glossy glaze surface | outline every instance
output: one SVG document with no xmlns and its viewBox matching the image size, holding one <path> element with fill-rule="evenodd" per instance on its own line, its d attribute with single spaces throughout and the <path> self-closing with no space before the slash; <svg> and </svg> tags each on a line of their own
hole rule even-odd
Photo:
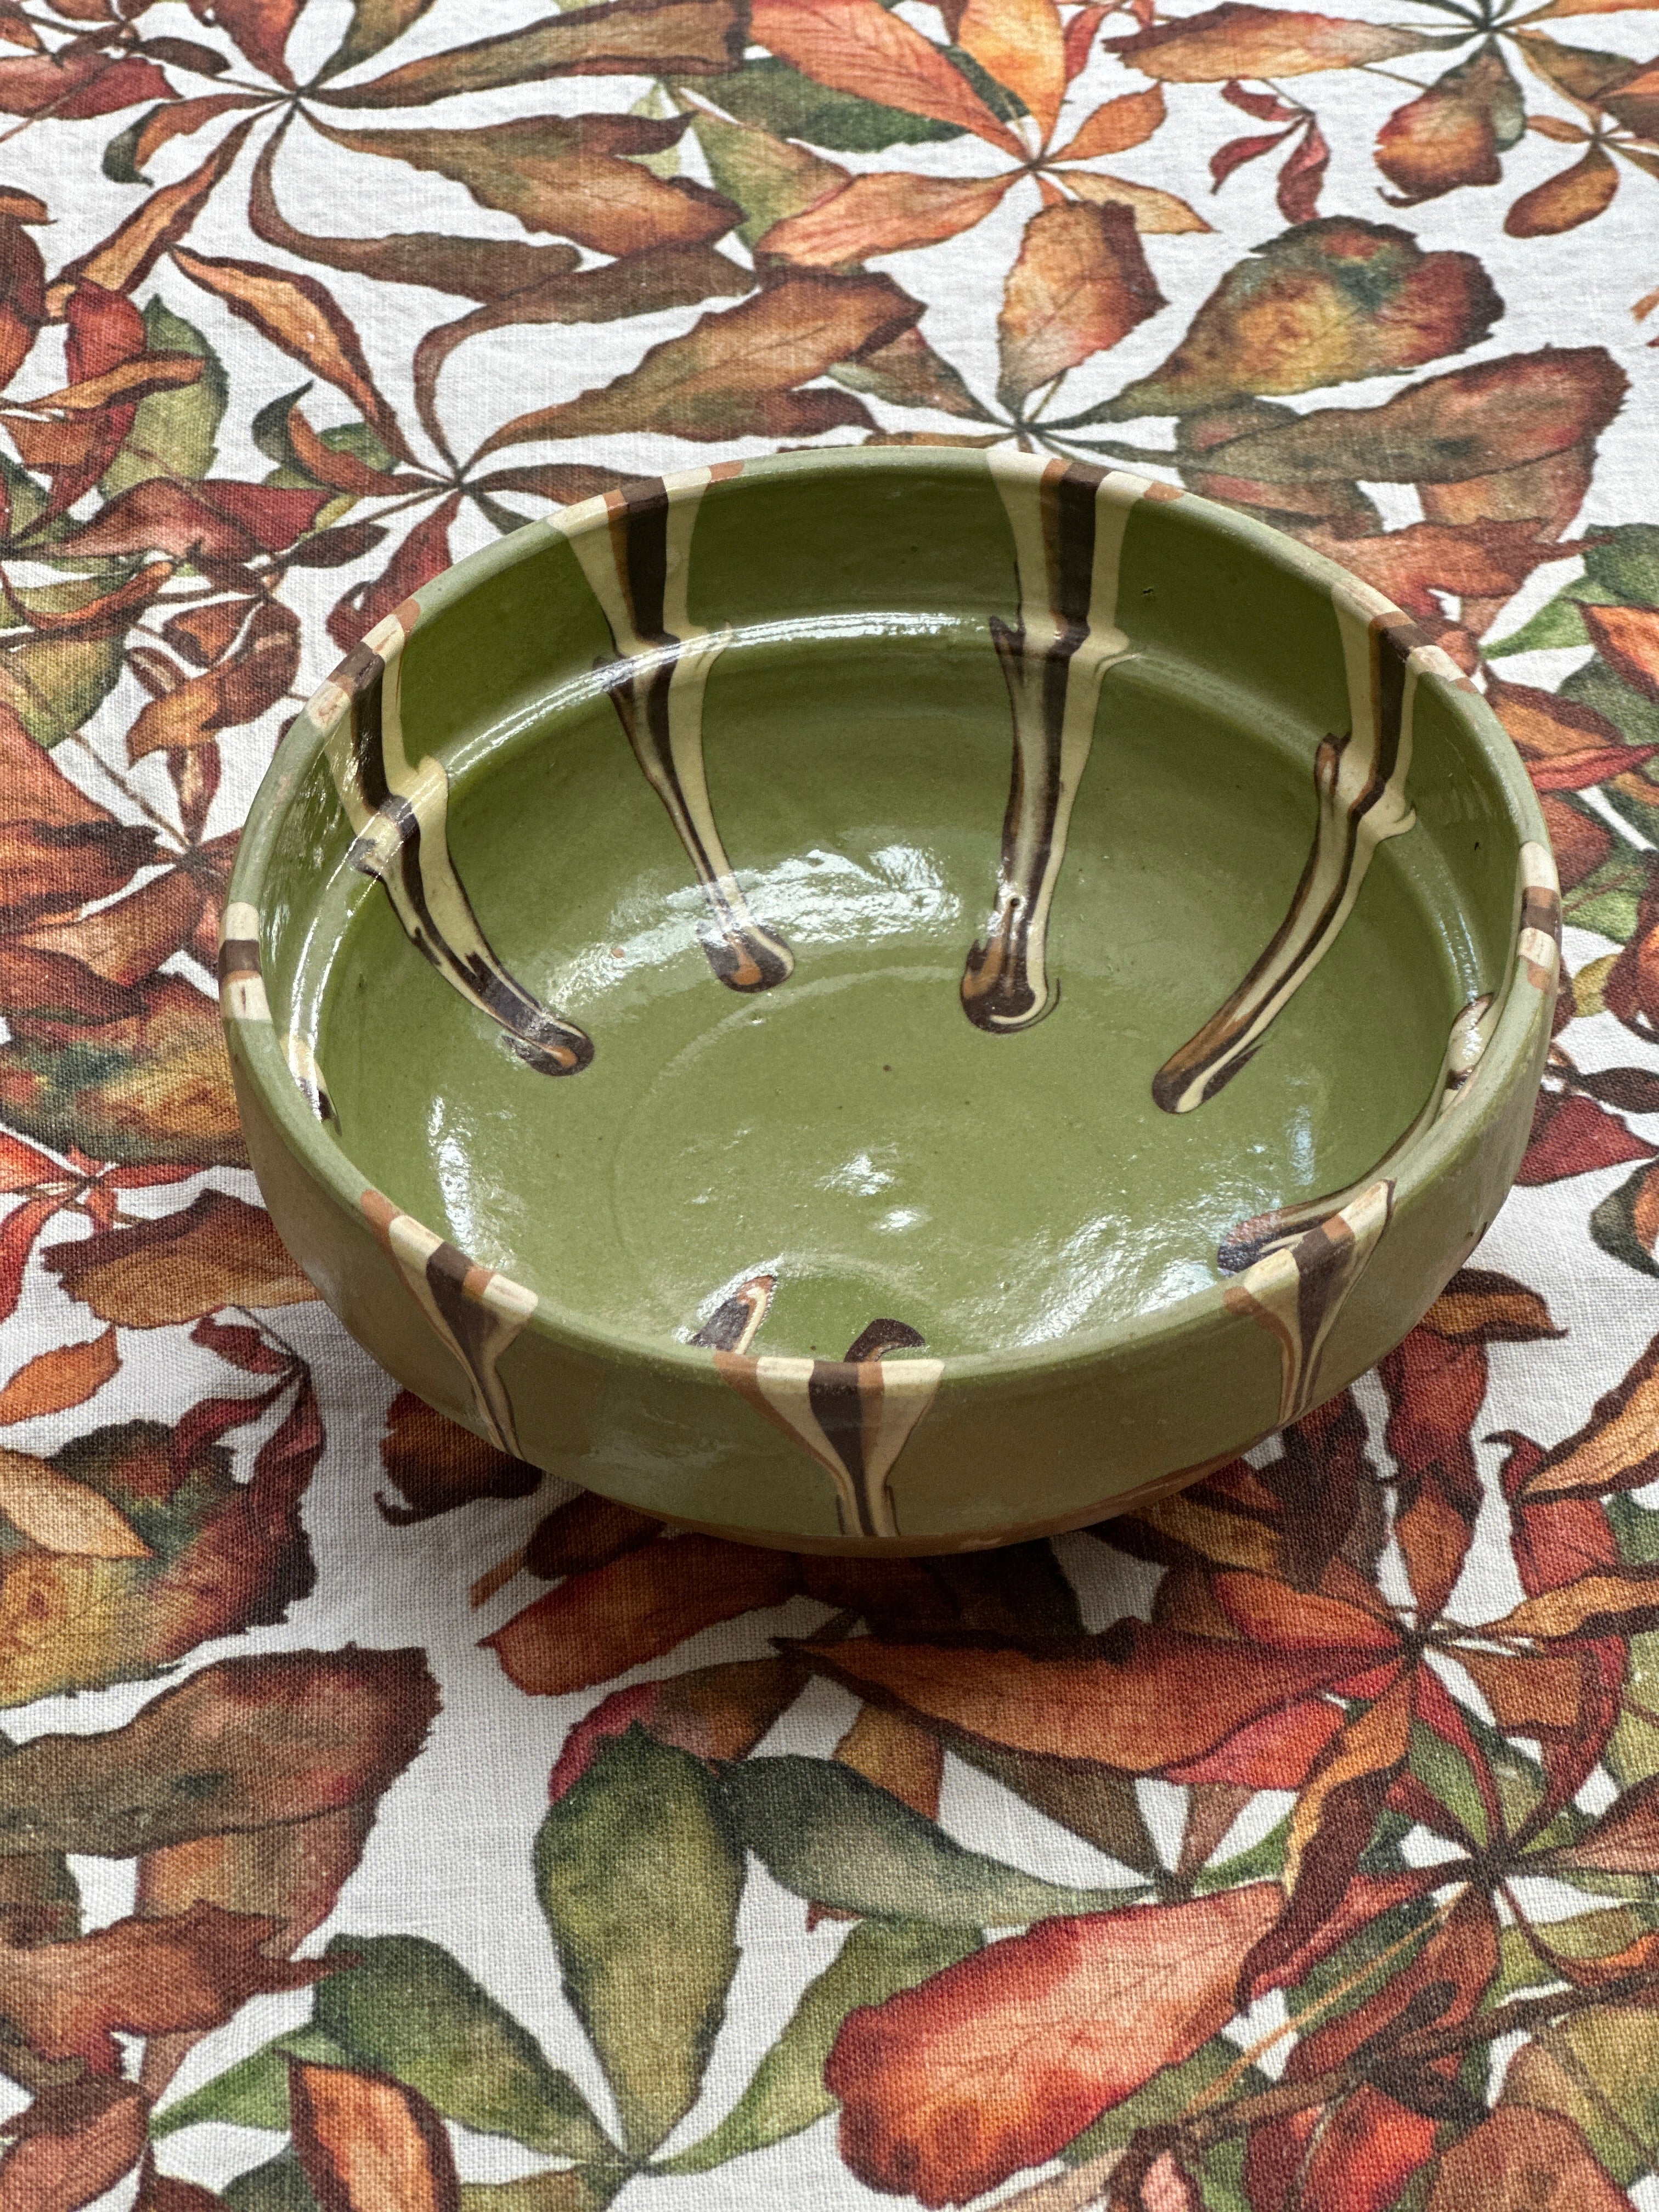
<svg viewBox="0 0 1659 2212">
<path fill-rule="evenodd" d="M 629 486 L 463 565 L 372 633 L 296 726 L 245 843 L 222 962 L 228 1030 L 251 1147 L 277 1224 L 346 1320 L 404 1380 L 516 1453 L 659 1511 L 774 1540 L 940 1549 L 1085 1519 L 1290 1420 L 1395 1342 L 1480 1236 L 1519 1158 L 1554 987 L 1554 876 L 1526 780 L 1473 688 L 1395 609 L 1274 533 L 1133 477 L 956 453 L 787 460 Z"/>
</svg>

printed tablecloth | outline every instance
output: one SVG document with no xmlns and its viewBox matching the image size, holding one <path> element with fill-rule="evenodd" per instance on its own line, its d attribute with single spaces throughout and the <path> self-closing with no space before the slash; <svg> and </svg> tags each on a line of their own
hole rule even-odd
<svg viewBox="0 0 1659 2212">
<path fill-rule="evenodd" d="M 1659 2197 L 1659 76 L 1650 13 L 1600 0 L 1359 0 L 1345 13 L 1152 0 L 617 0 L 544 15 L 528 0 L 5 0 L 0 6 L 0 2068 L 8 2087 L 0 2212 L 578 2212 L 991 2204 L 1032 2212 L 1595 2212 Z M 1283 1441 L 1133 1519 L 994 1555 L 876 1565 L 732 1548 L 552 1486 L 398 1395 L 313 1297 L 260 1213 L 239 1139 L 210 979 L 237 824 L 300 700 L 367 629 L 453 556 L 631 476 L 789 446 L 956 441 L 1145 469 L 1266 516 L 1382 588 L 1486 684 L 1543 793 L 1562 870 L 1570 979 L 1522 1188 L 1406 1346 Z"/>
</svg>

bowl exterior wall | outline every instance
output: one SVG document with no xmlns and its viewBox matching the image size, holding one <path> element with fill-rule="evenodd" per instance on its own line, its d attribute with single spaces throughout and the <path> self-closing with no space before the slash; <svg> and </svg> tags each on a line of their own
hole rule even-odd
<svg viewBox="0 0 1659 2212">
<path fill-rule="evenodd" d="M 664 1517 L 761 1544 L 892 1554 L 977 1548 L 1084 1524 L 1146 1499 L 1242 1451 L 1366 1372 L 1413 1328 L 1488 1227 L 1519 1166 L 1547 1046 L 1554 973 L 1518 962 L 1471 1097 L 1428 1133 L 1423 1172 L 1402 1177 L 1383 1228 L 1291 1387 L 1291 1365 L 1271 1316 L 1249 1293 L 1257 1270 L 1094 1344 L 1051 1346 L 1041 1355 L 946 1362 L 881 1482 L 885 1501 L 873 1524 L 860 1524 L 815 1437 L 764 1411 L 758 1385 L 715 1360 L 589 1339 L 539 1318 L 501 1329 L 488 1351 L 489 1389 L 480 1387 L 480 1360 L 436 1319 L 430 1293 L 447 1264 L 469 1265 L 447 1246 L 428 1261 L 308 1110 L 264 1006 L 228 945 L 227 1034 L 245 1133 L 263 1196 L 283 1239 L 346 1327 L 397 1380 L 449 1416 L 544 1469 Z M 271 772 L 232 889 L 232 914 L 254 915 L 271 895 L 272 825 L 293 799 L 306 767 L 299 748 Z M 514 563 L 510 542 L 464 564 L 401 613 L 405 628 Z M 1261 526 L 1209 509 L 1231 554 L 1243 538 L 1302 579 L 1323 566 Z M 1517 846 L 1544 836 L 1518 763 L 1498 761 Z M 1504 742 L 1483 706 L 1486 751 Z"/>
</svg>

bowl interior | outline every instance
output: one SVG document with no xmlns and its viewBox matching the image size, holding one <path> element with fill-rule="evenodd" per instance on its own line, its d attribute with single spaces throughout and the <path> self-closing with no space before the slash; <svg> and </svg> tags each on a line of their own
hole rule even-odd
<svg viewBox="0 0 1659 2212">
<path fill-rule="evenodd" d="M 1212 1285 L 1261 1246 L 1253 1219 L 1345 1191 L 1423 1121 L 1456 1080 L 1511 961 L 1520 835 L 1496 755 L 1452 676 L 1297 551 L 1212 508 L 1115 478 L 952 459 L 922 467 L 770 466 L 537 526 L 443 588 L 308 781 L 276 850 L 266 975 L 329 1111 L 326 1134 L 396 1206 L 532 1290 L 569 1325 L 639 1343 L 704 1342 L 838 1358 L 873 1322 L 945 1358 L 1089 1338 Z"/>
</svg>

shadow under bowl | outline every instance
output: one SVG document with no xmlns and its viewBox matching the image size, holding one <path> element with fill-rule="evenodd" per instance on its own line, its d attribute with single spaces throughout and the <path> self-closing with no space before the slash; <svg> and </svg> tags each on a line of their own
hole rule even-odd
<svg viewBox="0 0 1659 2212">
<path fill-rule="evenodd" d="M 406 1386 L 513 1455 L 680 1523 L 795 1547 L 922 1553 L 994 1544 L 1097 1519 L 1227 1459 L 1340 1390 L 1404 1336 L 1486 1230 L 1520 1162 L 1554 1003 L 1559 903 L 1544 829 L 1525 772 L 1480 694 L 1406 617 L 1347 574 L 1254 520 L 1131 475 L 976 452 L 843 449 L 646 479 L 520 531 L 425 586 L 349 654 L 284 740 L 243 836 L 220 963 L 228 1036 L 249 1150 L 276 1227 L 347 1328 Z"/>
</svg>

